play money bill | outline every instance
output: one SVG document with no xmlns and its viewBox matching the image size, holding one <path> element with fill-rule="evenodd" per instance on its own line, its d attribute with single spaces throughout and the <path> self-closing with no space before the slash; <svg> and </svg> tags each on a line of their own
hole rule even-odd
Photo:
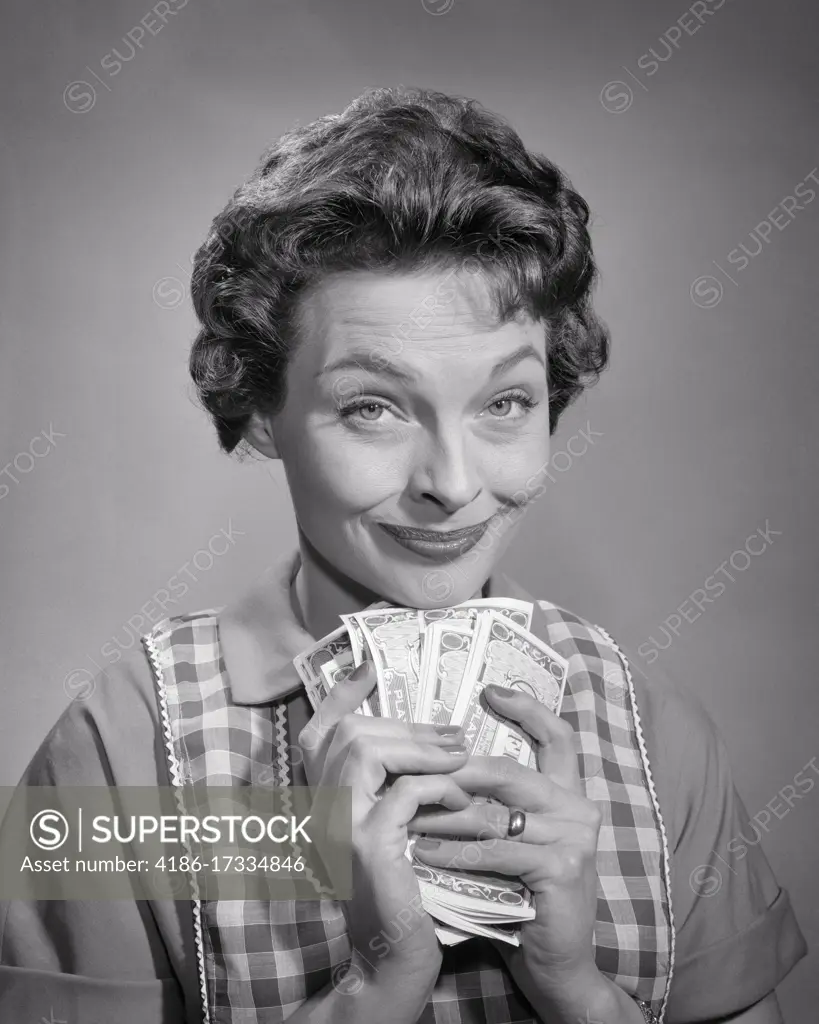
<svg viewBox="0 0 819 1024">
<path fill-rule="evenodd" d="M 304 683 L 308 698 L 314 710 L 326 698 L 333 686 L 347 678 L 356 666 L 348 629 L 343 625 L 317 642 L 314 646 L 294 658 L 293 663 L 300 677 Z M 365 698 L 361 706 L 355 711 L 369 717 L 373 714 L 369 700 Z"/>
<path fill-rule="evenodd" d="M 382 716 L 408 722 L 415 722 L 420 695 L 421 649 L 422 634 L 419 628 L 417 610 L 406 608 L 385 608 L 355 613 L 352 617 L 359 627 L 376 668 L 380 712 Z"/>
<path fill-rule="evenodd" d="M 487 710 L 481 696 L 484 687 L 489 684 L 520 690 L 532 696 L 554 713 L 559 714 L 568 672 L 568 662 L 537 637 L 515 623 L 494 612 L 487 612 L 480 620 L 476 629 L 469 660 L 451 718 L 451 724 L 463 726 L 467 747 L 473 755 L 494 756 L 503 755 L 513 757 L 521 763 L 536 767 L 536 757 L 528 738 L 516 723 L 505 723 L 498 718 L 496 712 Z"/>
<path fill-rule="evenodd" d="M 421 699 L 417 721 L 442 725 L 449 724 L 457 695 L 468 663 L 477 621 L 490 610 L 509 619 L 526 630 L 531 624 L 532 603 L 510 598 L 478 599 L 445 609 L 419 610 L 419 622 L 423 630 L 421 685 Z"/>
</svg>

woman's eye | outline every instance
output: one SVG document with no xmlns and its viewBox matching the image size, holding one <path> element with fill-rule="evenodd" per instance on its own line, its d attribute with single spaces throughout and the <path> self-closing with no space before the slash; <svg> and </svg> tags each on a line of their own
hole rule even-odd
<svg viewBox="0 0 819 1024">
<path fill-rule="evenodd" d="M 340 410 L 341 418 L 372 423 L 376 422 L 381 418 L 381 414 L 389 408 L 388 404 L 373 400 L 359 400 Z"/>
<path fill-rule="evenodd" d="M 374 403 L 370 403 L 370 404 L 359 406 L 357 410 L 364 420 L 373 421 L 378 419 L 384 410 L 383 407 Z"/>
<path fill-rule="evenodd" d="M 488 408 L 491 410 L 494 417 L 500 419 L 517 419 L 526 414 L 536 404 L 525 392 L 521 392 L 500 397 L 491 402 Z M 519 415 L 510 416 L 509 414 L 516 405 Z"/>
<path fill-rule="evenodd" d="M 505 399 L 499 399 L 490 404 L 490 408 L 501 417 L 505 417 L 508 412 L 510 411 L 512 403 L 512 399 L 507 398 Z"/>
</svg>

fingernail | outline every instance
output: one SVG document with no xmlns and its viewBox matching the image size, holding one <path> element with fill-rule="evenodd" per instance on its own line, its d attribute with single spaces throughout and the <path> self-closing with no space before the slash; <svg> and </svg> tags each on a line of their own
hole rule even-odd
<svg viewBox="0 0 819 1024">
<path fill-rule="evenodd" d="M 489 696 L 493 698 L 507 699 L 513 697 L 514 693 L 509 689 L 504 687 L 500 687 L 494 684 L 489 684 L 483 688 L 484 690 L 489 692 Z"/>
<path fill-rule="evenodd" d="M 464 746 L 464 739 L 463 735 L 456 735 L 442 736 L 437 739 L 437 744 L 440 746 L 448 749 L 454 746 Z"/>
<path fill-rule="evenodd" d="M 467 752 L 467 747 L 463 743 L 459 743 L 451 746 L 449 745 L 444 746 L 443 748 L 447 753 L 457 755 L 461 755 Z"/>
<path fill-rule="evenodd" d="M 347 680 L 354 682 L 363 678 L 369 673 L 371 662 L 365 661 L 353 670 Z"/>
<path fill-rule="evenodd" d="M 440 838 L 425 837 L 417 839 L 415 846 L 415 850 L 420 847 L 422 850 L 426 848 L 432 849 L 438 847 L 442 841 Z"/>
<path fill-rule="evenodd" d="M 442 736 L 455 735 L 462 733 L 462 729 L 460 726 L 442 725 L 436 725 L 434 728 L 437 733 Z"/>
</svg>

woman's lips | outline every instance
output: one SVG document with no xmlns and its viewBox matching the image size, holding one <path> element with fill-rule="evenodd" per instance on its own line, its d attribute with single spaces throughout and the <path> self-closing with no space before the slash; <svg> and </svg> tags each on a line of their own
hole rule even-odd
<svg viewBox="0 0 819 1024">
<path fill-rule="evenodd" d="M 409 550 L 433 560 L 449 560 L 454 556 L 462 555 L 473 547 L 481 539 L 489 524 L 489 520 L 481 524 L 455 531 L 436 531 L 405 527 L 384 523 L 378 525 L 398 543 Z"/>
</svg>

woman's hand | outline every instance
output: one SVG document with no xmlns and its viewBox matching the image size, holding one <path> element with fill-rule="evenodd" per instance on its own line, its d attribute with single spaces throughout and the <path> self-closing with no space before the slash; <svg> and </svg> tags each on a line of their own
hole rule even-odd
<svg viewBox="0 0 819 1024">
<path fill-rule="evenodd" d="M 352 787 L 353 899 L 344 903 L 353 950 L 353 962 L 373 986 L 391 992 L 390 1020 L 415 1020 L 422 1010 L 440 970 L 441 952 L 434 930 L 434 922 L 422 907 L 418 883 L 406 853 L 408 841 L 407 825 L 421 805 L 441 804 L 454 812 L 469 806 L 470 798 L 453 780 L 452 773 L 467 762 L 461 729 L 404 723 L 353 713 L 376 685 L 374 667 L 367 661 L 345 681 L 335 686 L 299 735 L 308 783 L 312 786 Z"/>
<path fill-rule="evenodd" d="M 601 815 L 596 805 L 585 797 L 581 784 L 571 726 L 526 693 L 487 686 L 484 692 L 498 714 L 521 725 L 537 744 L 538 772 L 520 765 L 508 757 L 472 757 L 450 777 L 467 792 L 498 798 L 502 803 L 479 803 L 457 811 L 434 811 L 418 814 L 409 824 L 412 831 L 475 837 L 470 841 L 444 841 L 435 846 L 419 839 L 414 854 L 429 864 L 469 871 L 491 871 L 520 878 L 534 893 L 535 918 L 522 924 L 519 948 L 497 943 L 509 969 L 534 1004 L 562 1011 L 592 985 L 602 992 L 606 986 L 594 963 L 593 942 L 597 893 L 596 852 Z M 526 824 L 521 836 L 507 838 L 510 807 L 526 811 Z M 589 1007 L 589 999 L 577 1005 Z"/>
</svg>

